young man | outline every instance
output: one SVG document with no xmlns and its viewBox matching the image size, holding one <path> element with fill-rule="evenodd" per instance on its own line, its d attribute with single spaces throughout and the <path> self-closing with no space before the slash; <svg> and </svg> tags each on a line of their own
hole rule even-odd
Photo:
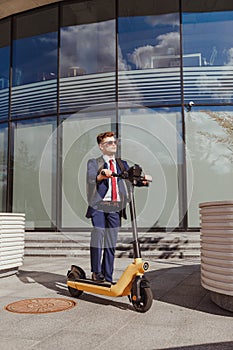
<svg viewBox="0 0 233 350">
<path fill-rule="evenodd" d="M 126 218 L 125 209 L 127 198 L 127 193 L 123 178 L 113 177 L 111 173 L 121 173 L 123 169 L 128 171 L 129 167 L 126 161 L 120 160 L 115 158 L 117 150 L 117 143 L 114 132 L 109 131 L 102 133 L 97 136 L 97 142 L 102 153 L 101 157 L 97 159 L 89 159 L 87 166 L 88 206 L 86 217 L 91 218 L 93 229 L 91 234 L 90 251 L 92 278 L 94 281 L 103 282 L 105 281 L 112 282 L 112 278 L 114 266 L 114 260 L 115 250 L 119 228 L 121 224 L 121 217 Z"/>
</svg>

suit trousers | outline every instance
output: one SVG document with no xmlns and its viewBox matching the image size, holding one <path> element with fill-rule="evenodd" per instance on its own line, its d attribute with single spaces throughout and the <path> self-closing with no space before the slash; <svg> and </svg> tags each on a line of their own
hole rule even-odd
<svg viewBox="0 0 233 350">
<path fill-rule="evenodd" d="M 91 271 L 96 273 L 102 272 L 105 277 L 106 281 L 112 282 L 112 278 L 114 266 L 115 247 L 116 247 L 118 233 L 121 221 L 119 212 L 106 212 L 98 210 L 95 210 L 91 217 L 93 228 L 91 235 L 90 249 L 91 265 Z"/>
</svg>

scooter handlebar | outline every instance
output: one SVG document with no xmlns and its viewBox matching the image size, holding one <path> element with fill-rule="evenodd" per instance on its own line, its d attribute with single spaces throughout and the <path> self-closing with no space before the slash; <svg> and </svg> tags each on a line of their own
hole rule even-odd
<svg viewBox="0 0 233 350">
<path fill-rule="evenodd" d="M 123 171 L 122 173 L 118 174 L 114 172 L 113 171 L 111 175 L 114 177 L 119 177 L 123 179 L 127 179 L 132 181 L 131 182 L 139 183 L 140 181 L 141 185 L 144 185 L 149 184 L 149 182 L 152 182 L 152 177 L 150 175 L 146 175 L 135 178 L 135 180 L 133 181 L 129 177 L 129 175 L 127 171 Z M 102 170 L 101 173 L 104 177 L 106 175 L 104 170 Z M 146 182 L 146 184 L 143 184 L 143 182 Z"/>
</svg>

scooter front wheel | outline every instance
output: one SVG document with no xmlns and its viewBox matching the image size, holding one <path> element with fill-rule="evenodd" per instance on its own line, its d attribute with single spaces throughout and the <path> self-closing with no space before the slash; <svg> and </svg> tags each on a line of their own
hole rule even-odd
<svg viewBox="0 0 233 350">
<path fill-rule="evenodd" d="M 144 287 L 146 288 L 141 288 L 141 292 L 140 290 L 141 296 L 141 300 L 139 301 L 134 301 L 132 298 L 132 304 L 134 308 L 137 312 L 144 313 L 149 310 L 152 305 L 153 299 L 153 295 L 151 290 L 150 287 Z"/>
<path fill-rule="evenodd" d="M 86 275 L 84 271 L 81 267 L 73 265 L 71 266 L 71 270 L 68 271 L 67 276 L 67 280 L 76 281 L 74 280 L 82 279 L 86 279 Z M 83 291 L 77 289 L 72 287 L 68 286 L 68 289 L 71 296 L 77 298 L 81 296 L 83 292 Z"/>
</svg>

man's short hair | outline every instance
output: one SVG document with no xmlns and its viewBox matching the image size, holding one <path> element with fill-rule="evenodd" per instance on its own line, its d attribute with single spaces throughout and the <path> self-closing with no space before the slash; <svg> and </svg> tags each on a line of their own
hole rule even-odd
<svg viewBox="0 0 233 350">
<path fill-rule="evenodd" d="M 105 138 L 110 137 L 114 137 L 115 135 L 115 133 L 111 131 L 106 131 L 108 132 L 100 133 L 97 137 L 97 142 L 98 144 L 102 143 Z"/>
</svg>

